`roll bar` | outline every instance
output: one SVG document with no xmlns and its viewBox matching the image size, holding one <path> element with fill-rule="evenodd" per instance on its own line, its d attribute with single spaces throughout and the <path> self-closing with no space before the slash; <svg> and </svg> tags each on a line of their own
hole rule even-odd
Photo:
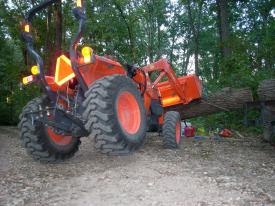
<svg viewBox="0 0 275 206">
<path fill-rule="evenodd" d="M 82 37 L 83 35 L 83 31 L 85 26 L 86 18 L 86 13 L 84 5 L 82 0 L 82 7 L 77 7 L 73 9 L 73 12 L 75 16 L 79 21 L 79 27 L 77 32 L 75 36 L 72 40 L 70 47 L 70 58 L 72 66 L 72 68 L 80 85 L 84 92 L 88 90 L 88 87 L 83 78 L 78 68 L 77 57 L 77 45 Z"/>
<path fill-rule="evenodd" d="M 28 25 L 29 29 L 28 31 L 24 30 L 22 33 L 23 38 L 27 46 L 27 49 L 29 53 L 30 53 L 37 63 L 40 73 L 38 76 L 38 79 L 41 80 L 44 90 L 49 95 L 50 99 L 54 100 L 55 95 L 51 90 L 45 78 L 44 68 L 44 64 L 43 60 L 40 55 L 36 52 L 33 46 L 33 38 L 30 29 L 31 24 L 34 17 L 37 13 L 45 9 L 53 4 L 57 2 L 57 0 L 47 0 L 36 6 L 30 10 L 27 14 L 25 18 L 25 23 L 24 21 L 23 26 Z M 72 65 L 72 68 L 81 87 L 84 92 L 88 89 L 88 88 L 78 68 L 77 57 L 77 45 L 82 37 L 85 24 L 86 16 L 85 8 L 84 4 L 84 0 L 77 0 L 78 6 L 80 3 L 81 7 L 77 7 L 73 9 L 73 12 L 75 16 L 79 21 L 79 27 L 77 32 L 71 43 L 70 48 L 70 57 Z"/>
<path fill-rule="evenodd" d="M 37 13 L 43 10 L 53 4 L 59 0 L 47 0 L 43 2 L 37 6 L 36 6 L 29 11 L 25 19 L 26 20 L 30 23 L 32 22 L 32 20 L 36 13 Z"/>
</svg>

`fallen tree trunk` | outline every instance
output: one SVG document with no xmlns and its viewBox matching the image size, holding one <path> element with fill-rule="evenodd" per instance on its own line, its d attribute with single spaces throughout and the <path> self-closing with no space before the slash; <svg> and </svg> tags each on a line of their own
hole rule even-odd
<svg viewBox="0 0 275 206">
<path fill-rule="evenodd" d="M 210 94 L 208 98 L 196 101 L 188 105 L 178 105 L 166 108 L 166 111 L 176 111 L 180 112 L 182 120 L 183 119 L 188 119 L 201 116 L 212 114 L 220 112 L 233 110 L 236 109 L 243 107 L 244 104 L 248 102 L 252 102 L 253 98 L 252 91 L 248 88 L 238 89 L 226 88 L 216 93 Z"/>
<path fill-rule="evenodd" d="M 266 109 L 274 113 L 271 115 L 274 115 L 275 109 L 275 79 L 270 79 L 272 80 L 265 80 L 261 82 L 258 89 L 258 93 L 259 99 L 261 102 L 265 102 Z"/>
<path fill-rule="evenodd" d="M 275 100 L 275 79 L 270 79 L 272 80 L 265 80 L 260 83 L 258 90 L 258 94 L 260 101 L 270 101 Z"/>
</svg>

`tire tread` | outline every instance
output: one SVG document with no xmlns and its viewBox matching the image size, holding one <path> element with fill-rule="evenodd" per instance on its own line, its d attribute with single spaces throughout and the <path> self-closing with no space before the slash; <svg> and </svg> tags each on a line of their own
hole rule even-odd
<svg viewBox="0 0 275 206">
<path fill-rule="evenodd" d="M 61 160 L 65 160 L 71 158 L 78 150 L 81 143 L 79 138 L 73 148 L 70 152 L 66 153 L 60 152 L 53 148 L 44 141 L 43 140 L 45 137 L 42 131 L 43 125 L 37 126 L 32 125 L 32 120 L 27 113 L 37 111 L 40 105 L 42 105 L 42 98 L 38 97 L 29 102 L 24 108 L 20 116 L 20 121 L 18 125 L 21 132 L 20 133 L 22 145 L 26 148 L 28 154 L 32 156 L 36 160 L 47 163 L 60 161 Z"/>
<path fill-rule="evenodd" d="M 177 123 L 180 119 L 180 115 L 178 112 L 170 111 L 165 114 L 163 128 L 163 137 L 164 147 L 168 149 L 175 149 L 179 146 L 176 141 L 176 125 Z"/>
<path fill-rule="evenodd" d="M 87 120 L 85 126 L 86 130 L 90 132 L 90 136 L 95 139 L 95 146 L 101 153 L 111 155 L 124 155 L 128 154 L 132 152 L 141 146 L 143 142 L 136 144 L 132 144 L 119 137 L 116 126 L 116 115 L 112 109 L 113 101 L 111 97 L 113 92 L 120 83 L 126 81 L 129 86 L 136 87 L 133 82 L 133 81 L 124 75 L 114 75 L 110 76 L 107 76 L 95 82 L 89 89 L 85 95 L 86 99 L 82 105 L 85 110 L 83 114 L 83 118 Z"/>
</svg>

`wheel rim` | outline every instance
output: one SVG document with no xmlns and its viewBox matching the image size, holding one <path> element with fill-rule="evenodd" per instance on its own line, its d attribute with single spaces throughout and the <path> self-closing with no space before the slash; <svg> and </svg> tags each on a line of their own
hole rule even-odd
<svg viewBox="0 0 275 206">
<path fill-rule="evenodd" d="M 71 143 L 72 139 L 72 136 L 64 136 L 57 134 L 50 128 L 48 128 L 47 131 L 49 136 L 54 143 L 61 146 L 65 146 Z"/>
<path fill-rule="evenodd" d="M 117 109 L 118 117 L 120 124 L 125 131 L 130 134 L 135 134 L 139 130 L 141 122 L 141 111 L 138 103 L 134 95 L 129 92 L 125 91 L 120 94 L 117 101 Z"/>
<path fill-rule="evenodd" d="M 177 144 L 179 144 L 181 137 L 181 131 L 180 126 L 180 122 L 177 122 L 176 127 L 176 140 Z"/>
<path fill-rule="evenodd" d="M 56 133 L 53 128 L 48 126 L 46 129 L 47 129 L 47 132 L 50 139 L 53 143 L 60 146 L 64 146 L 69 145 L 72 141 L 73 140 L 72 136 L 67 135 L 67 136 Z M 53 121 L 54 121 L 55 118 L 53 114 L 50 114 L 52 115 L 48 116 L 48 120 Z"/>
</svg>

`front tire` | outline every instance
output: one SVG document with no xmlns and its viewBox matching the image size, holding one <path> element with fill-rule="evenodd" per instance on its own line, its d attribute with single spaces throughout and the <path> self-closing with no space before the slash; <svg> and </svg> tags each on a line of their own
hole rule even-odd
<svg viewBox="0 0 275 206">
<path fill-rule="evenodd" d="M 180 115 L 179 113 L 174 111 L 169 111 L 171 112 L 167 112 L 164 117 L 163 132 L 163 137 L 164 147 L 168 149 L 174 149 L 178 148 L 181 140 L 181 120 Z"/>
<path fill-rule="evenodd" d="M 86 129 L 90 132 L 90 136 L 95 138 L 95 147 L 103 153 L 110 155 L 126 155 L 136 150 L 143 145 L 146 134 L 146 113 L 142 99 L 137 87 L 130 78 L 122 75 L 114 75 L 105 77 L 95 82 L 85 94 L 86 98 L 83 104 L 84 109 L 83 118 L 87 121 L 85 125 Z"/>
<path fill-rule="evenodd" d="M 21 132 L 21 136 L 22 144 L 26 149 L 29 155 L 30 155 L 36 160 L 43 162 L 54 162 L 71 158 L 77 152 L 79 148 L 80 142 L 79 138 L 74 138 L 71 136 L 63 136 L 54 132 L 52 128 L 48 127 L 40 122 L 34 122 L 37 118 L 38 113 L 39 109 L 44 108 L 45 99 L 40 98 L 35 98 L 26 105 L 23 109 L 20 119 L 19 128 Z"/>
</svg>

